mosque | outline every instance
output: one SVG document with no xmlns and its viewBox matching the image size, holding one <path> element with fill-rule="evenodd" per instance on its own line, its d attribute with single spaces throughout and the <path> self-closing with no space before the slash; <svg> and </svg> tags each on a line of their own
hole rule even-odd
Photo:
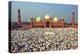
<svg viewBox="0 0 80 54">
<path fill-rule="evenodd" d="M 52 17 L 47 14 L 46 16 L 45 14 L 45 16 L 42 20 L 39 15 L 37 18 L 30 17 L 32 18 L 30 18 L 31 22 L 27 23 L 23 23 L 21 20 L 20 9 L 18 9 L 18 25 L 22 27 L 23 28 L 47 28 L 45 27 L 50 28 L 54 28 L 54 27 L 58 28 L 56 27 L 60 28 L 58 27 L 63 28 L 65 27 L 64 17 L 63 17 L 60 19 L 57 18 L 59 17 Z M 71 26 L 74 26 L 75 24 L 75 19 L 73 18 L 75 18 L 74 14 L 76 13 L 74 12 L 72 12 L 72 21 Z"/>
</svg>

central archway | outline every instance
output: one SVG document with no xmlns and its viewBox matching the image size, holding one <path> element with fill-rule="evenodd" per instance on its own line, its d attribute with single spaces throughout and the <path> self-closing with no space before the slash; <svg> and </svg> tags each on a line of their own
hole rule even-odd
<svg viewBox="0 0 80 54">
<path fill-rule="evenodd" d="M 46 22 L 46 27 L 50 27 L 50 22 L 48 22 L 50 21 Z"/>
</svg>

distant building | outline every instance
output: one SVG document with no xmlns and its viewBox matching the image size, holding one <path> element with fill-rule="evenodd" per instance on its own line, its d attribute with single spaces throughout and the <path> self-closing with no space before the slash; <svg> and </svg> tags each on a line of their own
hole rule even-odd
<svg viewBox="0 0 80 54">
<path fill-rule="evenodd" d="M 48 15 L 47 15 L 43 18 L 45 19 L 41 19 L 40 17 L 35 18 L 37 19 L 31 18 L 31 22 L 32 28 L 35 27 L 39 28 L 44 27 L 44 28 L 47 27 L 64 27 L 64 19 L 57 20 L 59 19 L 56 17 L 55 16 L 53 20 L 52 17 L 51 17 Z"/>
<path fill-rule="evenodd" d="M 40 16 L 36 18 L 36 19 L 32 17 L 31 18 L 30 17 L 31 21 L 32 22 L 26 23 L 21 22 L 20 9 L 18 9 L 18 25 L 19 25 L 23 28 L 44 28 L 48 27 L 52 28 L 57 27 L 64 28 L 65 26 L 64 17 L 61 18 L 63 19 L 59 19 L 56 17 L 52 18 L 51 16 L 47 15 L 42 19 L 41 20 Z M 73 13 L 72 18 L 72 25 L 70 26 L 74 26 L 75 25 L 75 21 L 74 17 L 75 19 L 74 15 L 75 13 L 73 11 L 72 15 Z"/>
</svg>

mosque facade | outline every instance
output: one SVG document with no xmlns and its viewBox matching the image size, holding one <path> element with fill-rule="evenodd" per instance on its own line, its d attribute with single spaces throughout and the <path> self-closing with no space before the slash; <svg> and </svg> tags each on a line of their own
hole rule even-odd
<svg viewBox="0 0 80 54">
<path fill-rule="evenodd" d="M 65 27 L 64 17 L 63 17 L 60 19 L 57 18 L 59 17 L 52 17 L 47 14 L 46 16 L 45 14 L 45 16 L 42 20 L 39 15 L 37 18 L 30 17 L 32 18 L 30 18 L 31 22 L 28 24 L 23 24 L 21 21 L 20 9 L 18 9 L 18 25 L 23 27 L 24 28 L 47 28 L 45 27 L 52 28 L 56 27 L 60 28 L 58 27 L 63 28 Z M 75 20 L 74 17 L 75 19 L 74 14 L 76 13 L 72 12 L 72 26 L 74 26 L 75 22 Z"/>
</svg>

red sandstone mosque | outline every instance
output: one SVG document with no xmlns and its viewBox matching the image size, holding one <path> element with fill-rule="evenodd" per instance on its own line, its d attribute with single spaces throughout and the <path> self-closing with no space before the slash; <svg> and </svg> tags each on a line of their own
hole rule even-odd
<svg viewBox="0 0 80 54">
<path fill-rule="evenodd" d="M 31 20 L 31 22 L 26 24 L 21 21 L 20 9 L 18 9 L 18 25 L 22 27 L 20 28 L 46 28 L 47 27 L 52 28 L 57 27 L 64 28 L 65 26 L 64 17 L 61 18 L 63 19 L 58 19 L 57 17 L 53 17 L 55 18 L 48 16 L 50 15 L 46 15 L 42 20 L 40 17 L 37 17 L 36 19 L 32 17 L 30 18 Z M 79 26 L 75 23 L 75 12 L 72 12 L 72 21 L 71 25 L 67 25 L 69 26 L 78 28 L 77 27 Z"/>
</svg>

